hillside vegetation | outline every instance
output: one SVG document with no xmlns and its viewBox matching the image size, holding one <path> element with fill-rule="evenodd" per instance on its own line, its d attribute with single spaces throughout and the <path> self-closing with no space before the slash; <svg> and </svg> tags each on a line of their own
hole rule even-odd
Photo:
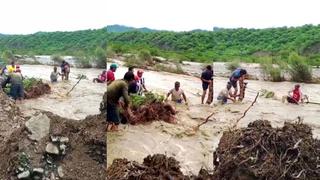
<svg viewBox="0 0 320 180">
<path fill-rule="evenodd" d="M 78 55 L 79 54 L 94 55 L 97 48 L 102 48 L 110 55 L 125 53 L 137 53 L 143 50 L 147 50 L 154 56 L 162 56 L 166 58 L 177 60 L 188 60 L 204 62 L 215 61 L 230 61 L 236 59 L 248 62 L 260 62 L 261 57 L 270 57 L 275 61 L 284 61 L 289 62 L 289 57 L 291 53 L 295 53 L 303 57 L 309 65 L 320 65 L 320 26 L 306 25 L 301 27 L 289 28 L 284 27 L 280 28 L 258 29 L 216 29 L 212 31 L 171 32 L 169 31 L 154 31 L 142 32 L 143 30 L 135 30 L 126 32 L 108 32 L 106 28 L 95 30 L 87 30 L 71 32 L 41 32 L 29 35 L 10 35 L 0 36 L 0 51 L 11 51 L 15 54 L 28 54 L 32 55 L 53 54 Z M 112 30 L 116 31 L 117 27 Z"/>
</svg>

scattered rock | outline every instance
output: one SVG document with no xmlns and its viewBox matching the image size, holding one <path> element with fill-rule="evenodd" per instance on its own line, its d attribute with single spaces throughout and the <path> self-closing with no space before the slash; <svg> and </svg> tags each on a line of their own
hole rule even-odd
<svg viewBox="0 0 320 180">
<path fill-rule="evenodd" d="M 46 152 L 50 154 L 54 154 L 59 155 L 59 150 L 57 146 L 52 143 L 48 143 L 46 147 Z"/>
<path fill-rule="evenodd" d="M 33 117 L 25 123 L 26 126 L 28 130 L 31 134 L 30 136 L 29 134 L 29 138 L 32 140 L 40 141 L 41 139 L 49 134 L 50 124 L 50 120 L 47 116 L 43 114 L 38 114 L 40 115 L 36 116 Z"/>
<path fill-rule="evenodd" d="M 67 137 L 61 137 L 60 140 L 61 143 L 68 143 L 69 142 L 69 138 Z"/>
<path fill-rule="evenodd" d="M 62 166 L 59 166 L 57 170 L 59 176 L 61 179 L 64 175 L 63 171 Z"/>
<path fill-rule="evenodd" d="M 42 174 L 44 173 L 44 169 L 42 168 L 35 168 L 34 167 L 33 172 L 37 173 Z"/>
<path fill-rule="evenodd" d="M 64 144 L 61 144 L 59 147 L 63 155 L 67 154 L 66 153 L 66 147 L 68 147 Z"/>
<path fill-rule="evenodd" d="M 56 178 L 55 179 L 55 174 L 52 172 L 50 176 L 50 180 L 55 180 Z"/>
<path fill-rule="evenodd" d="M 52 142 L 58 142 L 59 141 L 59 137 L 57 136 L 50 136 Z"/>
<path fill-rule="evenodd" d="M 17 178 L 18 176 L 18 179 L 24 179 L 29 178 L 30 174 L 30 172 L 29 171 L 25 171 L 23 172 L 19 174 L 18 174 Z"/>
</svg>

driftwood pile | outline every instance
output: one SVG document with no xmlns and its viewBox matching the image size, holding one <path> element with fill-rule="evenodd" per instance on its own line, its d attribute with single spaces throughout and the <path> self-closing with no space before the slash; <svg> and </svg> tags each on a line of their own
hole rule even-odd
<svg viewBox="0 0 320 180">
<path fill-rule="evenodd" d="M 151 156 L 147 156 L 142 164 L 124 159 L 116 159 L 113 163 L 107 170 L 107 179 L 130 179 L 134 180 L 139 179 L 168 179 L 201 180 L 225 180 L 229 179 L 233 180 L 240 179 L 246 180 L 267 179 L 302 179 L 315 180 L 320 178 L 320 141 L 312 137 L 312 133 L 310 127 L 300 122 L 292 123 L 285 123 L 282 128 L 272 128 L 269 121 L 258 120 L 249 124 L 247 128 L 238 129 L 224 132 L 217 148 L 213 155 L 214 161 L 214 171 L 210 173 L 202 168 L 197 176 L 191 176 L 183 175 L 180 169 L 179 162 L 171 157 L 169 158 L 164 155 L 158 154 Z"/>
</svg>

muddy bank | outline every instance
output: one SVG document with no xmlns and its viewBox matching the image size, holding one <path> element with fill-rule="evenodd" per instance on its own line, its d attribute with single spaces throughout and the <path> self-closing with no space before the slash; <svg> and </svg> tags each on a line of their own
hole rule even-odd
<svg viewBox="0 0 320 180">
<path fill-rule="evenodd" d="M 160 154 L 150 155 L 145 157 L 142 164 L 134 161 L 129 161 L 126 159 L 115 159 L 112 164 L 107 170 L 107 179 L 191 179 L 210 179 L 214 180 L 233 179 L 244 179 L 248 180 L 253 179 L 318 179 L 320 172 L 319 168 L 320 164 L 320 141 L 312 137 L 311 128 L 308 126 L 299 122 L 293 123 L 285 123 L 282 128 L 272 128 L 269 121 L 258 120 L 249 124 L 248 127 L 224 132 L 217 149 L 213 154 L 215 170 L 212 173 L 204 169 L 200 170 L 198 175 L 189 176 L 182 173 L 179 162 L 175 158 Z"/>
<path fill-rule="evenodd" d="M 11 101 L 6 96 L 1 94 L 1 132 L 2 142 L 0 146 L 0 161 L 9 163 L 0 163 L 0 175 L 1 179 L 17 179 L 18 176 L 23 177 L 24 176 L 35 179 L 45 177 L 59 179 L 105 179 L 105 167 L 106 151 L 104 117 L 100 115 L 95 115 L 89 116 L 83 120 L 79 121 L 64 118 L 45 111 L 39 111 L 29 117 L 20 116 L 20 112 Z M 9 128 L 9 125 L 16 127 Z M 11 122 L 16 119 L 15 123 Z"/>
<path fill-rule="evenodd" d="M 9 98 L 5 93 L 0 90 L 0 142 L 6 142 L 10 136 L 13 132 L 21 127 L 25 121 L 25 120 L 20 112 L 19 108 L 15 105 L 14 101 Z"/>
</svg>

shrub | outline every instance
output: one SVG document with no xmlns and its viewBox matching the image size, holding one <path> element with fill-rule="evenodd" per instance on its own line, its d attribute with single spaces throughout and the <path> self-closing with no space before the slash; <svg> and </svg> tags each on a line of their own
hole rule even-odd
<svg viewBox="0 0 320 180">
<path fill-rule="evenodd" d="M 237 60 L 227 63 L 227 69 L 232 72 L 236 69 L 240 67 L 240 62 Z"/>
<path fill-rule="evenodd" d="M 78 67 L 85 68 L 92 68 L 91 58 L 86 56 L 79 56 L 81 57 L 77 57 L 77 61 L 76 62 Z"/>
<path fill-rule="evenodd" d="M 154 70 L 158 71 L 162 71 L 167 72 L 178 74 L 185 74 L 185 73 L 181 67 L 180 64 L 175 64 L 175 67 L 171 66 L 167 66 L 162 64 L 157 64 L 154 66 Z"/>
<path fill-rule="evenodd" d="M 279 82 L 284 80 L 283 71 L 284 69 L 285 71 L 284 65 L 274 65 L 272 64 L 272 60 L 270 58 L 266 58 L 266 59 L 260 63 L 262 69 L 264 73 L 270 80 L 275 82 Z"/>
<path fill-rule="evenodd" d="M 98 47 L 95 51 L 95 55 L 94 62 L 95 62 L 97 67 L 100 68 L 106 68 L 106 62 L 107 58 L 106 51 L 104 50 L 100 47 Z"/>
<path fill-rule="evenodd" d="M 130 56 L 125 58 L 125 63 L 124 65 L 128 67 L 139 67 L 141 68 L 146 66 L 146 62 L 145 61 L 141 59 L 136 57 L 137 56 L 132 55 Z"/>
<path fill-rule="evenodd" d="M 106 55 L 108 58 L 112 58 L 116 55 L 114 51 L 111 47 L 112 46 L 108 46 L 106 51 Z"/>
<path fill-rule="evenodd" d="M 142 51 L 141 49 L 138 55 L 139 58 L 144 61 L 149 65 L 153 65 L 153 62 L 152 57 L 149 51 L 144 49 Z"/>
<path fill-rule="evenodd" d="M 51 59 L 54 61 L 54 65 L 55 64 L 58 65 L 56 64 L 61 64 L 64 59 L 59 55 L 53 55 L 52 57 L 51 55 Z"/>
<path fill-rule="evenodd" d="M 306 63 L 306 59 L 303 57 L 302 57 L 295 53 L 291 53 L 289 57 L 289 72 L 293 81 L 300 82 L 311 82 L 312 80 L 312 68 Z"/>
</svg>

